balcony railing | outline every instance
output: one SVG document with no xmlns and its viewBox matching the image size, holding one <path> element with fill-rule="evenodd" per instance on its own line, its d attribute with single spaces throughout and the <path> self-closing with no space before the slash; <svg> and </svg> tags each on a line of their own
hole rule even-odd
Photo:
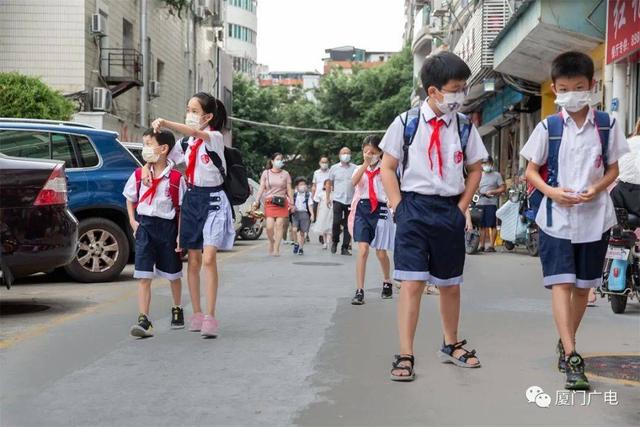
<svg viewBox="0 0 640 427">
<path fill-rule="evenodd" d="M 109 85 L 116 85 L 112 88 L 113 98 L 133 87 L 143 85 L 142 76 L 142 54 L 135 49 L 121 48 L 106 48 L 100 50 L 100 56 L 101 72 L 102 76 Z"/>
</svg>

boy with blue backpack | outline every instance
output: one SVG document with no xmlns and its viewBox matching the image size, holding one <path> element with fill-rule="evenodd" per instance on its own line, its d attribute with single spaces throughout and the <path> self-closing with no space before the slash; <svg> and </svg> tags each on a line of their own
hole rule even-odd
<svg viewBox="0 0 640 427">
<path fill-rule="evenodd" d="M 313 201 L 311 193 L 308 189 L 307 183 L 305 177 L 298 177 L 295 181 L 296 190 L 293 197 L 295 209 L 291 215 L 291 222 L 293 229 L 292 240 L 295 241 L 293 251 L 294 255 L 304 255 L 304 245 L 310 228 L 310 224 L 314 221 L 313 205 Z"/>
<path fill-rule="evenodd" d="M 629 150 L 622 130 L 607 113 L 591 108 L 594 66 L 590 57 L 583 53 L 571 51 L 554 58 L 551 69 L 552 88 L 556 96 L 556 103 L 562 111 L 548 117 L 537 125 L 520 154 L 529 161 L 525 177 L 535 189 L 530 195 L 530 203 L 536 212 L 536 221 L 540 229 L 540 253 L 545 287 L 552 290 L 552 309 L 559 337 L 556 349 L 559 354 L 558 369 L 566 375 L 565 388 L 572 390 L 589 390 L 584 360 L 576 350 L 576 333 L 586 309 L 589 289 L 600 286 L 610 230 L 616 223 L 615 210 L 606 188 L 618 177 L 618 159 Z"/>
<path fill-rule="evenodd" d="M 465 99 L 467 91 L 466 81 L 472 73 L 463 60 L 451 52 L 444 51 L 427 58 L 420 72 L 421 81 L 428 98 L 422 105 L 398 116 L 388 129 L 380 145 L 383 152 L 381 175 L 389 206 L 394 214 L 397 225 L 394 256 L 394 279 L 402 281 L 398 307 L 398 327 L 400 338 L 400 354 L 395 356 L 390 378 L 395 381 L 411 381 L 415 378 L 413 346 L 423 291 L 427 281 L 439 287 L 441 314 L 444 335 L 439 357 L 443 362 L 469 368 L 481 367 L 475 352 L 465 349 L 466 340 L 458 340 L 458 327 L 460 310 L 460 289 L 465 259 L 465 213 L 481 180 L 481 162 L 488 154 L 477 130 L 465 115 L 457 113 Z"/>
</svg>

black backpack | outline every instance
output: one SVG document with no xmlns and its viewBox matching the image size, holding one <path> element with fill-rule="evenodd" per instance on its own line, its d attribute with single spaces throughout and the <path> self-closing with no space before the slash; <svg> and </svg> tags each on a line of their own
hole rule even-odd
<svg viewBox="0 0 640 427">
<path fill-rule="evenodd" d="M 251 193 L 251 188 L 249 184 L 247 170 L 243 161 L 241 152 L 235 148 L 224 146 L 224 157 L 226 161 L 227 170 L 225 170 L 221 159 L 215 151 L 206 150 L 208 155 L 214 164 L 219 169 L 224 181 L 224 190 L 229 200 L 232 205 L 241 205 L 248 199 Z M 188 146 L 188 138 L 181 138 L 180 143 L 184 153 Z"/>
</svg>

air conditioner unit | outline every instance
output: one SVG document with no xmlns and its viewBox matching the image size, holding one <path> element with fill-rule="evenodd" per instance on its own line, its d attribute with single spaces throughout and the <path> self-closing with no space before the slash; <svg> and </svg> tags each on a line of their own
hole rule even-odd
<svg viewBox="0 0 640 427">
<path fill-rule="evenodd" d="M 105 35 L 106 29 L 106 23 L 104 18 L 101 14 L 97 13 L 92 15 L 91 24 L 91 33 L 95 35 Z"/>
<path fill-rule="evenodd" d="M 160 82 L 156 80 L 150 80 L 149 83 L 149 96 L 153 97 L 157 97 L 160 96 Z"/>
<path fill-rule="evenodd" d="M 111 111 L 112 97 L 111 91 L 108 88 L 100 87 L 93 88 L 92 106 L 94 111 Z"/>
</svg>

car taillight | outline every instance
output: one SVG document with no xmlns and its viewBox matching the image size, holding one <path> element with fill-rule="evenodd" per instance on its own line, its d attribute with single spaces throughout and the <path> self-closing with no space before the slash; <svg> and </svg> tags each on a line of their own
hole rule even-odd
<svg viewBox="0 0 640 427">
<path fill-rule="evenodd" d="M 33 206 L 40 206 L 66 204 L 67 202 L 67 191 L 66 178 L 63 165 L 57 165 L 54 169 L 43 187 L 36 198 Z"/>
</svg>

